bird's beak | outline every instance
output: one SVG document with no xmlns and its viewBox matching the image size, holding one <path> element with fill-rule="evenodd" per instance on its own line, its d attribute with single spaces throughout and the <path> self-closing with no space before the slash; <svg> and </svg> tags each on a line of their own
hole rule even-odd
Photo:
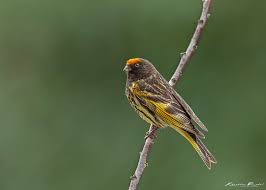
<svg viewBox="0 0 266 190">
<path fill-rule="evenodd" d="M 126 65 L 123 70 L 124 72 L 128 72 L 132 70 L 131 69 L 128 65 Z"/>
</svg>

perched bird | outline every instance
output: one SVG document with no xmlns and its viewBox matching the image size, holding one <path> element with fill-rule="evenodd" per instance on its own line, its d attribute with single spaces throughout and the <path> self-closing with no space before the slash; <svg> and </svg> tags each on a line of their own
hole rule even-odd
<svg viewBox="0 0 266 190">
<path fill-rule="evenodd" d="M 214 157 L 201 141 L 204 135 L 201 131 L 196 128 L 192 121 L 193 120 L 202 130 L 207 131 L 207 129 L 189 106 L 177 92 L 172 87 L 148 60 L 140 58 L 133 58 L 128 60 L 124 69 L 127 75 L 126 88 L 126 95 L 131 105 L 139 115 L 143 119 L 150 124 L 152 124 L 160 128 L 167 127 L 173 128 L 189 141 L 204 162 L 208 169 L 211 169 L 211 163 L 218 163 Z"/>
</svg>

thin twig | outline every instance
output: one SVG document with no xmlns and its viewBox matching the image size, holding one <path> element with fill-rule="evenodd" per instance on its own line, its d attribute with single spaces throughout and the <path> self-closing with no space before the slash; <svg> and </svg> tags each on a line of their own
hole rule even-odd
<svg viewBox="0 0 266 190">
<path fill-rule="evenodd" d="M 202 12 L 196 28 L 194 33 L 188 46 L 186 52 L 183 53 L 182 52 L 180 61 L 176 70 L 169 82 L 170 85 L 173 86 L 175 85 L 182 75 L 183 72 L 189 60 L 190 59 L 197 48 L 197 45 L 203 29 L 210 15 L 209 12 L 210 7 L 211 3 L 211 0 L 203 0 Z"/>
<path fill-rule="evenodd" d="M 197 45 L 203 29 L 210 15 L 209 12 L 210 7 L 211 3 L 211 0 L 202 0 L 203 5 L 202 6 L 202 12 L 194 33 L 188 46 L 185 52 L 181 54 L 181 58 L 177 68 L 169 82 L 169 83 L 173 87 L 182 75 L 183 72 L 186 67 L 189 60 L 190 59 L 197 48 Z M 152 146 L 154 138 L 156 137 L 156 130 L 159 128 L 151 124 L 149 131 L 150 134 L 152 131 L 152 135 L 150 135 L 146 138 L 144 146 L 142 152 L 140 152 L 140 156 L 138 164 L 134 174 L 131 178 L 129 189 L 130 190 L 136 190 L 140 179 L 144 171 L 144 170 L 147 166 L 147 158 Z"/>
</svg>

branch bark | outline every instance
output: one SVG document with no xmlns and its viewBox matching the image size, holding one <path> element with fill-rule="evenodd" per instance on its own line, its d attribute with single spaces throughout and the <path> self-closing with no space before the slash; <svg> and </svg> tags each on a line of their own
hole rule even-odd
<svg viewBox="0 0 266 190">
<path fill-rule="evenodd" d="M 202 12 L 194 33 L 188 46 L 185 52 L 181 54 L 181 58 L 179 62 L 178 66 L 170 80 L 169 83 L 173 87 L 176 83 L 181 77 L 186 67 L 188 62 L 194 53 L 197 48 L 197 45 L 204 27 L 205 27 L 207 21 L 210 15 L 209 13 L 211 2 L 211 0 L 202 0 Z M 159 128 L 151 124 L 149 131 L 149 136 L 146 138 L 144 146 L 141 152 L 140 151 L 140 156 L 138 164 L 134 174 L 130 179 L 131 179 L 130 183 L 129 190 L 136 190 L 139 183 L 139 181 L 144 171 L 144 170 L 147 166 L 147 159 L 152 146 L 154 140 L 156 136 L 156 130 Z"/>
</svg>

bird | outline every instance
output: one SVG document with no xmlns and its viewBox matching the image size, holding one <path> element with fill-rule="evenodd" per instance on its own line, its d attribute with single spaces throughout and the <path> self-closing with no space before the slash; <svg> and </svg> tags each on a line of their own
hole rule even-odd
<svg viewBox="0 0 266 190">
<path fill-rule="evenodd" d="M 208 169 L 211 169 L 211 164 L 216 164 L 217 161 L 210 151 L 205 146 L 202 141 L 205 137 L 202 131 L 208 131 L 205 125 L 203 124 L 190 107 L 185 101 L 174 89 L 168 82 L 157 70 L 151 62 L 143 58 L 132 58 L 127 61 L 123 70 L 127 75 L 125 93 L 130 104 L 142 119 L 148 123 L 160 128 L 164 128 L 169 127 L 174 129 L 188 141 L 196 151 Z M 201 129 L 200 131 L 197 127 Z"/>
</svg>

